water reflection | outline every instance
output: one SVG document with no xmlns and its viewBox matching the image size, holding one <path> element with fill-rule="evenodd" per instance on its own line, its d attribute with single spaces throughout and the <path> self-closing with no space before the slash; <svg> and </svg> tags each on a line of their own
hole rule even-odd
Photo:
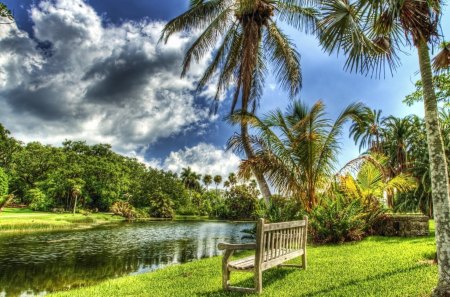
<svg viewBox="0 0 450 297">
<path fill-rule="evenodd" d="M 118 227 L 72 232 L 50 233 L 46 234 L 5 237 L 0 237 L 0 296 L 9 296 L 44 295 L 49 292 L 75 287 L 95 284 L 99 281 L 124 275 L 141 273 L 153 270 L 169 264 L 189 262 L 195 259 L 215 256 L 220 253 L 216 247 L 219 241 L 241 242 L 242 229 L 250 228 L 252 224 L 244 223 L 237 224 L 221 222 L 154 222 L 148 223 L 125 224 Z"/>
</svg>

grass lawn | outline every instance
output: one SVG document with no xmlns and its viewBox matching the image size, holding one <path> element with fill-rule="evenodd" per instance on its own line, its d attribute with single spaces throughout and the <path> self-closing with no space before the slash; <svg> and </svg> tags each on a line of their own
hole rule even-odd
<svg viewBox="0 0 450 297">
<path fill-rule="evenodd" d="M 17 208 L 5 208 L 0 214 L 0 233 L 26 232 L 30 232 L 54 230 L 64 230 L 86 228 L 108 223 L 123 221 L 123 218 L 105 213 L 98 213 L 87 215 L 77 214 L 73 215 L 69 213 L 60 214 L 56 213 L 36 212 L 25 208 L 21 209 Z"/>
<path fill-rule="evenodd" d="M 338 245 L 308 246 L 308 270 L 304 271 L 291 268 L 274 268 L 263 273 L 263 282 L 264 290 L 262 296 L 365 296 L 428 296 L 437 281 L 437 266 L 430 264 L 435 249 L 434 234 L 428 237 L 418 238 L 401 238 L 369 237 L 361 242 Z M 221 288 L 221 256 L 179 265 L 171 266 L 157 271 L 134 276 L 123 277 L 107 281 L 94 286 L 53 294 L 49 296 L 78 296 L 82 297 L 97 296 L 211 296 L 242 296 L 242 293 L 223 292 Z M 253 281 L 249 273 L 232 273 L 232 283 L 242 286 L 251 286 Z"/>
</svg>

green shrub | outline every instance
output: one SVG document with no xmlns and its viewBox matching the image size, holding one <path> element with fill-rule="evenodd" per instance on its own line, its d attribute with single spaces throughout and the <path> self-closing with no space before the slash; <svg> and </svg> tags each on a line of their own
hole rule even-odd
<svg viewBox="0 0 450 297">
<path fill-rule="evenodd" d="M 27 191 L 26 196 L 26 200 L 30 202 L 29 206 L 31 210 L 38 211 L 45 211 L 49 210 L 52 204 L 52 202 L 40 189 L 36 188 Z"/>
<path fill-rule="evenodd" d="M 338 194 L 335 198 L 324 198 L 322 204 L 311 211 L 310 216 L 309 225 L 310 235 L 313 241 L 317 243 L 340 243 L 348 241 L 356 241 L 360 240 L 370 233 L 375 219 L 381 214 L 382 210 L 377 208 L 370 208 L 359 200 L 347 199 Z"/>
<path fill-rule="evenodd" d="M 252 188 L 248 186 L 244 185 L 239 185 L 231 188 L 225 195 L 225 205 L 226 209 L 225 213 L 222 213 L 222 218 L 233 219 L 253 219 L 257 218 L 258 208 L 258 192 Z"/>
<path fill-rule="evenodd" d="M 110 210 L 116 215 L 122 216 L 128 220 L 136 219 L 137 215 L 135 209 L 130 203 L 122 201 L 117 201 L 111 206 Z"/>
<path fill-rule="evenodd" d="M 162 218 L 173 218 L 175 214 L 173 208 L 174 203 L 172 201 L 169 196 L 161 191 L 157 191 L 151 196 L 150 201 L 150 209 L 149 213 L 151 217 Z"/>
<path fill-rule="evenodd" d="M 305 212 L 301 208 L 301 203 L 293 198 L 286 197 L 279 195 L 271 195 L 269 206 L 265 210 L 264 217 L 271 222 L 278 222 L 295 220 L 302 219 Z"/>
</svg>

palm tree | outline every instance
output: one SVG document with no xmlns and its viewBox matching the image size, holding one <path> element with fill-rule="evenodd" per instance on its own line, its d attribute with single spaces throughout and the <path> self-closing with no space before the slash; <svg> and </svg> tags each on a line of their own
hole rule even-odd
<svg viewBox="0 0 450 297">
<path fill-rule="evenodd" d="M 248 178 L 251 173 L 251 168 L 255 168 L 266 175 L 271 184 L 282 194 L 294 197 L 302 202 L 304 208 L 309 211 L 318 205 L 317 191 L 322 189 L 334 172 L 339 150 L 339 139 L 345 122 L 350 119 L 358 120 L 361 116 L 363 109 L 363 104 L 352 104 L 345 108 L 334 122 L 326 117 L 324 104 L 319 100 L 310 108 L 299 101 L 295 101 L 283 112 L 279 109 L 271 112 L 261 119 L 250 113 L 237 112 L 230 117 L 230 121 L 237 123 L 243 120 L 247 121 L 255 130 L 256 134 L 251 137 L 252 144 L 256 155 L 241 162 L 239 170 L 239 175 L 244 178 Z M 242 138 L 236 135 L 228 141 L 228 147 L 235 150 L 242 149 Z"/>
<path fill-rule="evenodd" d="M 206 174 L 204 175 L 202 180 L 205 186 L 206 186 L 206 190 L 208 191 L 208 188 L 209 186 L 212 182 L 212 176 L 208 174 Z"/>
<path fill-rule="evenodd" d="M 200 185 L 199 180 L 200 182 L 201 175 L 196 173 L 189 167 L 185 168 L 183 168 L 180 176 L 183 183 L 188 190 L 189 188 L 190 193 L 192 189 L 196 189 L 196 190 L 200 189 Z"/>
<path fill-rule="evenodd" d="M 12 13 L 4 3 L 0 2 L 0 24 L 11 24 L 14 20 Z M 3 18 L 4 20 L 5 18 L 6 22 L 2 21 Z"/>
<path fill-rule="evenodd" d="M 389 67 L 392 72 L 400 62 L 397 53 L 404 44 L 412 45 L 417 49 L 423 90 L 426 129 L 428 149 L 430 158 L 430 169 L 434 215 L 436 226 L 436 243 L 439 262 L 439 280 L 433 294 L 437 296 L 450 295 L 450 215 L 450 194 L 448 170 L 440 126 L 436 95 L 433 86 L 431 61 L 428 46 L 434 44 L 438 41 L 438 29 L 441 13 L 441 1 L 406 0 L 374 1 L 359 0 L 355 1 L 341 0 L 322 0 L 323 17 L 320 22 L 321 34 L 321 43 L 326 51 L 331 52 L 342 50 L 347 57 L 346 68 L 352 70 L 380 75 Z"/>
<path fill-rule="evenodd" d="M 384 119 L 383 123 L 385 127 L 384 131 L 384 135 L 385 141 L 384 146 L 386 155 L 390 157 L 390 163 L 391 167 L 392 175 L 395 176 L 405 171 L 409 165 L 408 150 L 409 152 L 409 140 L 414 130 L 411 122 L 413 119 L 409 117 L 400 118 L 391 116 Z"/>
<path fill-rule="evenodd" d="M 383 132 L 381 120 L 381 110 L 373 110 L 369 108 L 365 108 L 362 116 L 362 120 L 353 122 L 350 128 L 350 137 L 353 137 L 355 144 L 359 144 L 359 151 L 367 147 L 369 151 L 376 152 L 381 152 L 382 148 L 382 136 Z"/>
<path fill-rule="evenodd" d="M 217 192 L 218 186 L 221 184 L 222 180 L 222 176 L 220 175 L 215 175 L 213 179 L 214 182 L 216 186 L 216 194 Z"/>
<path fill-rule="evenodd" d="M 230 186 L 230 183 L 227 179 L 224 183 L 224 187 L 227 188 L 231 187 Z"/>
<path fill-rule="evenodd" d="M 388 197 L 386 203 L 388 207 L 393 208 L 393 200 L 388 198 L 398 193 L 403 193 L 411 191 L 415 189 L 417 185 L 416 179 L 406 173 L 401 173 L 392 178 L 389 174 L 389 158 L 383 155 L 377 154 L 370 155 L 363 155 L 347 163 L 336 176 L 337 178 L 337 187 L 339 191 L 349 198 L 362 200 L 365 204 L 374 206 L 378 205 L 385 194 Z M 356 167 L 357 169 L 356 174 L 352 174 L 348 171 Z M 341 173 L 346 172 L 345 175 Z"/>
<path fill-rule="evenodd" d="M 191 0 L 189 10 L 169 22 L 165 27 L 162 33 L 161 40 L 166 42 L 171 35 L 177 32 L 198 30 L 203 31 L 187 52 L 183 64 L 182 77 L 186 74 L 193 60 L 198 61 L 212 50 L 220 40 L 221 44 L 215 52 L 211 63 L 204 73 L 198 84 L 198 90 L 202 89 L 218 75 L 216 102 L 221 94 L 233 85 L 232 113 L 240 99 L 242 111 L 255 110 L 264 88 L 264 80 L 269 62 L 274 66 L 273 72 L 283 88 L 289 91 L 289 95 L 293 97 L 299 92 L 302 80 L 299 55 L 293 43 L 282 31 L 276 22 L 275 17 L 301 31 L 309 32 L 316 29 L 317 12 L 315 8 L 302 6 L 308 1 L 280 0 Z M 247 123 L 241 122 L 241 133 L 243 141 L 243 149 L 247 157 L 251 158 L 254 154 L 249 139 Z M 259 172 L 253 169 L 253 174 L 256 178 L 263 196 L 268 198 L 271 193 L 264 176 Z"/>
<path fill-rule="evenodd" d="M 234 173 L 230 173 L 228 177 L 228 181 L 231 186 L 234 186 L 237 182 L 236 174 Z"/>
</svg>

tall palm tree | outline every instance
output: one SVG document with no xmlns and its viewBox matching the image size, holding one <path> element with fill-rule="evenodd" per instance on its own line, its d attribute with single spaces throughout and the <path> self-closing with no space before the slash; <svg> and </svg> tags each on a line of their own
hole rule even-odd
<svg viewBox="0 0 450 297">
<path fill-rule="evenodd" d="M 448 170 L 440 127 L 436 95 L 433 87 L 431 62 L 428 46 L 435 44 L 438 39 L 438 29 L 441 13 L 441 0 L 402 0 L 376 1 L 358 0 L 354 1 L 344 0 L 322 0 L 323 17 L 320 22 L 321 32 L 321 41 L 325 50 L 332 52 L 342 50 L 347 57 L 346 67 L 351 70 L 378 75 L 382 75 L 388 66 L 393 71 L 400 62 L 397 53 L 404 44 L 412 45 L 417 49 L 423 90 L 426 129 L 428 148 L 430 159 L 430 168 L 434 214 L 436 225 L 436 243 L 439 262 L 439 280 L 433 294 L 437 296 L 450 295 L 450 215 L 450 194 Z"/>
<path fill-rule="evenodd" d="M 411 136 L 414 131 L 412 122 L 414 119 L 407 117 L 400 118 L 392 116 L 389 116 L 383 120 L 384 128 L 384 139 L 385 137 L 384 149 L 385 153 L 390 157 L 390 164 L 392 175 L 395 176 L 401 173 L 404 173 L 409 165 L 409 158 L 408 153 L 410 144 L 409 141 Z"/>
<path fill-rule="evenodd" d="M 248 178 L 251 172 L 251 168 L 255 168 L 266 175 L 271 184 L 282 194 L 294 197 L 302 202 L 304 208 L 308 211 L 314 208 L 318 203 L 317 192 L 322 189 L 334 172 L 339 149 L 339 139 L 345 122 L 350 119 L 358 120 L 361 116 L 363 109 L 363 104 L 352 104 L 345 108 L 334 122 L 326 117 L 325 106 L 320 100 L 310 108 L 299 101 L 295 101 L 283 112 L 279 109 L 269 113 L 261 119 L 253 114 L 241 112 L 237 112 L 230 117 L 230 121 L 238 123 L 245 119 L 257 133 L 250 138 L 256 155 L 241 162 L 239 174 L 244 178 Z M 241 150 L 243 145 L 242 137 L 235 135 L 229 140 L 228 147 L 235 150 Z"/>
<path fill-rule="evenodd" d="M 222 181 L 222 176 L 220 175 L 215 175 L 213 179 L 216 186 L 216 193 L 217 195 L 218 187 L 220 185 Z"/>
<path fill-rule="evenodd" d="M 230 173 L 228 177 L 229 184 L 232 186 L 236 185 L 237 181 L 237 178 L 235 173 Z"/>
<path fill-rule="evenodd" d="M 212 183 L 212 179 L 213 179 L 211 175 L 207 174 L 204 175 L 202 180 L 205 186 L 206 186 L 206 190 L 208 190 L 209 185 Z"/>
<path fill-rule="evenodd" d="M 353 122 L 350 128 L 350 137 L 353 137 L 356 145 L 359 141 L 359 149 L 360 151 L 365 148 L 372 152 L 381 152 L 382 148 L 382 136 L 383 132 L 381 116 L 381 110 L 377 110 L 368 108 L 365 108 L 362 116 L 362 120 Z"/>
<path fill-rule="evenodd" d="M 199 182 L 201 178 L 201 175 L 195 172 L 189 167 L 185 168 L 183 168 L 180 176 L 182 181 L 186 188 L 190 190 L 192 189 L 196 189 L 196 190 L 200 189 L 200 184 Z"/>
<path fill-rule="evenodd" d="M 183 64 L 182 76 L 186 74 L 193 60 L 198 61 L 212 50 L 220 40 L 220 44 L 209 66 L 204 73 L 198 84 L 198 89 L 202 89 L 218 75 L 216 101 L 223 92 L 233 86 L 231 113 L 240 100 L 242 111 L 254 111 L 262 94 L 268 63 L 274 67 L 273 72 L 283 88 L 289 91 L 289 95 L 293 97 L 300 91 L 302 79 L 300 65 L 300 57 L 293 43 L 281 30 L 276 19 L 286 23 L 301 31 L 309 32 L 316 29 L 317 11 L 311 7 L 304 6 L 313 1 L 289 0 L 191 0 L 189 10 L 169 22 L 165 27 L 160 38 L 166 42 L 171 35 L 177 32 L 186 31 L 190 32 L 200 30 L 202 33 L 187 51 Z M 249 139 L 247 123 L 241 122 L 241 131 L 244 151 L 247 157 L 251 158 L 254 154 Z M 260 172 L 253 170 L 261 191 L 264 197 L 270 197 L 270 190 L 264 177 Z"/>
</svg>

